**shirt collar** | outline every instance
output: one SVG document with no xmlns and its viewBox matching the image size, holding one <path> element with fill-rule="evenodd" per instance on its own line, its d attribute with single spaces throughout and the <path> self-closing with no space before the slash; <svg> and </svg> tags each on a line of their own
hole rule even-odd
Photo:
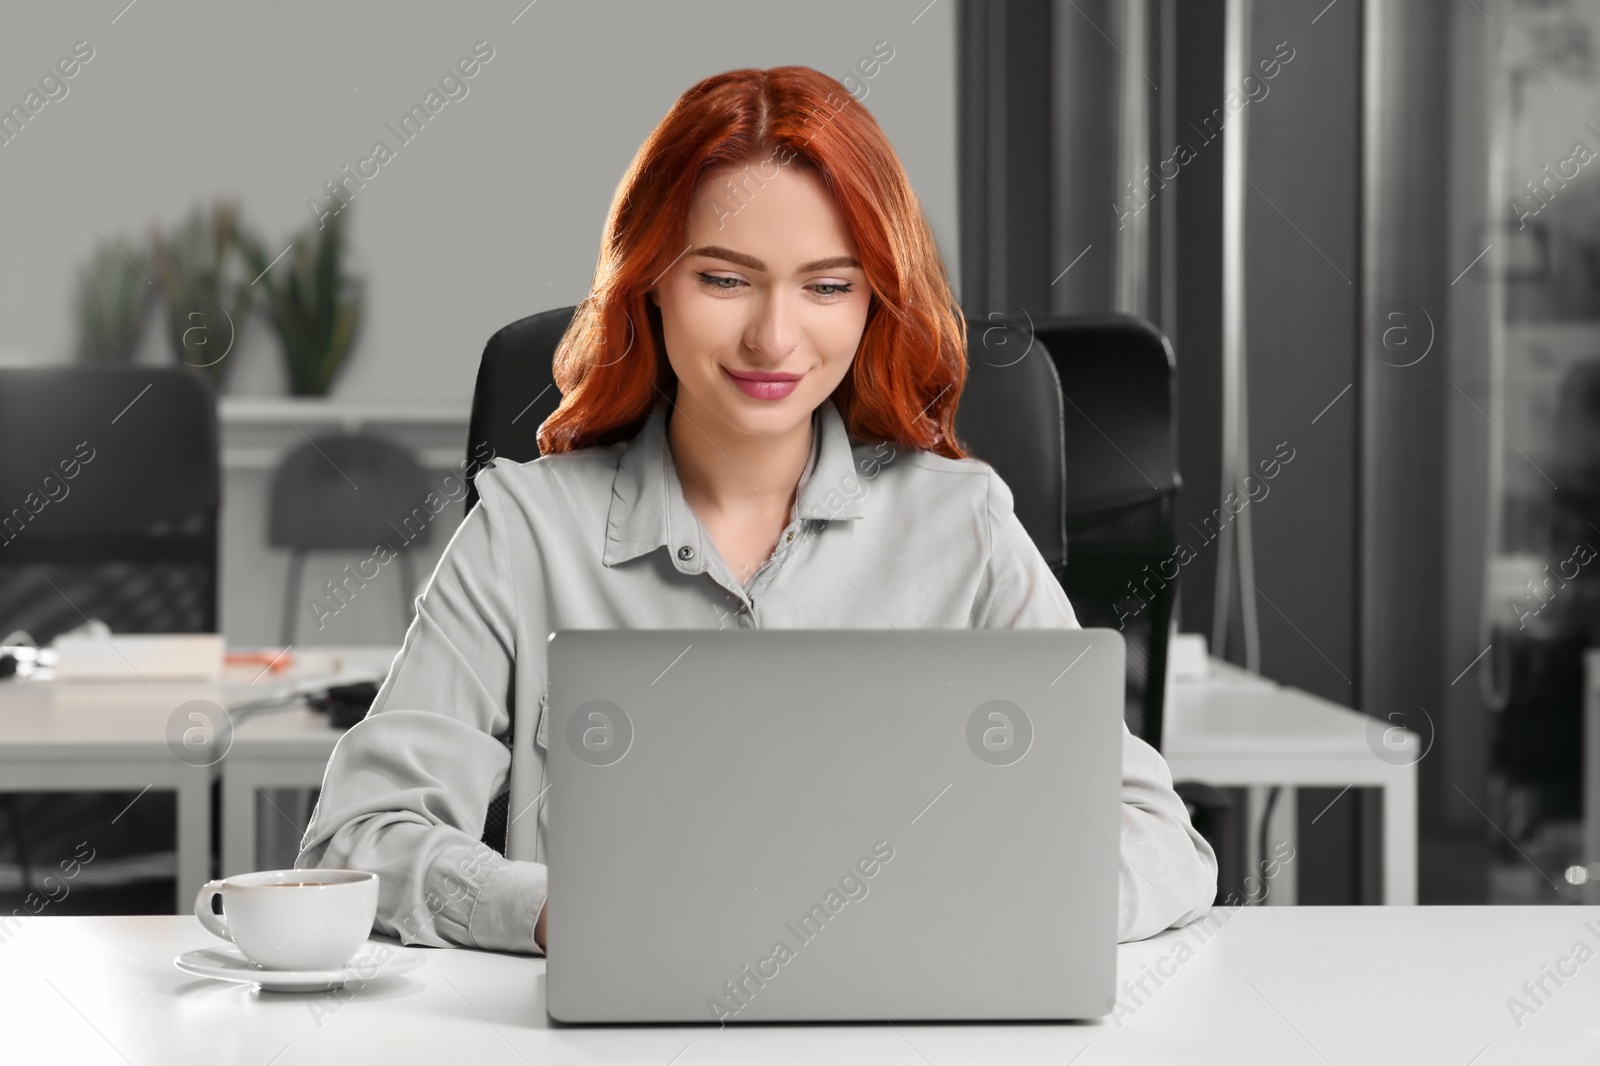
<svg viewBox="0 0 1600 1066">
<path fill-rule="evenodd" d="M 606 565 L 614 565 L 668 545 L 680 570 L 704 570 L 707 550 L 702 526 L 686 502 L 674 466 L 666 434 L 669 402 L 658 396 L 642 429 L 626 444 L 613 483 L 603 560 Z M 822 520 L 862 518 L 862 494 L 847 426 L 830 397 L 813 412 L 813 451 L 801 476 L 793 515 Z"/>
</svg>

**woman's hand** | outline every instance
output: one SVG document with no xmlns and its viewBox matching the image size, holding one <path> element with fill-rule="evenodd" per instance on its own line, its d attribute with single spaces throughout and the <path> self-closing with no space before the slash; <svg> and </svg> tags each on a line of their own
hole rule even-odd
<svg viewBox="0 0 1600 1066">
<path fill-rule="evenodd" d="M 546 922 L 546 918 L 548 907 L 548 900 L 542 907 L 538 918 L 536 924 L 534 935 L 535 942 L 541 951 L 545 950 Z"/>
</svg>

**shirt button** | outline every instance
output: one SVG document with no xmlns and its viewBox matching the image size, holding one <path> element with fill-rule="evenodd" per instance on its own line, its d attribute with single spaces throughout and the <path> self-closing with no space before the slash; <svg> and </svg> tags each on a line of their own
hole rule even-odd
<svg viewBox="0 0 1600 1066">
<path fill-rule="evenodd" d="M 678 557 L 683 560 L 688 560 L 692 558 L 694 554 L 694 549 L 686 545 L 678 548 Z"/>
<path fill-rule="evenodd" d="M 786 541 L 792 541 L 794 537 L 793 531 L 791 531 L 786 534 Z"/>
</svg>

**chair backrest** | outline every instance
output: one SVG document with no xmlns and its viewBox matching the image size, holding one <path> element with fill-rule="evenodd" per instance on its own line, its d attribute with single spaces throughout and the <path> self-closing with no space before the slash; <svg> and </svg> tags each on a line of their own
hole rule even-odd
<svg viewBox="0 0 1600 1066">
<path fill-rule="evenodd" d="M 1066 559 L 1066 499 L 1061 392 L 1052 362 L 1042 346 L 1030 353 L 1027 332 L 1011 324 L 969 320 L 968 375 L 956 417 L 956 434 L 970 454 L 989 463 L 1013 491 L 1016 513 L 1058 578 Z M 565 307 L 524 318 L 497 331 L 486 345 L 478 372 L 468 436 L 468 462 L 481 463 L 484 453 L 522 463 L 539 457 L 536 430 L 561 401 L 551 373 L 553 354 L 577 308 Z M 490 805 L 482 840 L 504 853 L 509 794 L 503 791 Z M 469 511 L 477 496 L 471 491 L 466 501 Z M 511 732 L 503 740 L 510 746 Z"/>
<path fill-rule="evenodd" d="M 1128 684 L 1125 717 L 1130 731 L 1159 749 L 1161 744 L 1168 636 L 1178 585 L 1176 510 L 1181 482 L 1177 468 L 1175 359 L 1166 337 L 1148 321 L 1125 315 L 1055 316 L 1034 320 L 1035 338 L 1045 346 L 1058 373 L 1064 401 L 1068 558 L 1063 585 L 1082 625 L 1120 629 L 1127 647 Z"/>
<path fill-rule="evenodd" d="M 1061 456 L 1063 417 L 1055 370 L 1048 359 L 1016 355 L 1029 347 L 1026 333 L 1016 325 L 969 319 L 968 375 L 956 421 L 957 434 L 972 454 L 990 463 L 1014 492 L 1017 514 L 1054 570 L 1065 562 L 1065 487 Z M 559 406 L 561 395 L 553 383 L 552 357 L 577 308 L 565 307 L 525 317 L 497 331 L 486 344 L 478 371 L 468 433 L 468 461 L 475 469 L 486 453 L 519 463 L 538 458 L 537 427 Z M 475 488 L 468 488 L 467 511 L 477 500 Z"/>
<path fill-rule="evenodd" d="M 0 634 L 23 628 L 42 644 L 91 617 L 105 621 L 115 632 L 215 632 L 217 619 L 217 519 L 220 502 L 219 441 L 214 393 L 204 376 L 182 367 L 72 365 L 0 368 Z"/>
<path fill-rule="evenodd" d="M 1012 491 L 1014 511 L 1058 580 L 1068 561 L 1069 541 L 1066 520 L 1069 489 L 1064 450 L 1065 414 L 1058 374 L 1045 348 L 1032 342 L 1024 325 L 968 319 L 968 372 L 956 416 L 956 434 L 969 454 L 988 463 Z"/>
<path fill-rule="evenodd" d="M 552 368 L 555 350 L 577 311 L 574 305 L 527 316 L 500 329 L 486 343 L 477 375 L 468 431 L 468 470 L 476 470 L 486 456 L 496 456 L 512 462 L 528 462 L 541 457 L 536 437 L 539 426 L 557 409 L 562 396 L 554 384 Z M 470 478 L 465 507 L 468 512 L 479 498 Z"/>
<path fill-rule="evenodd" d="M 269 544 L 301 551 L 370 549 L 387 542 L 398 552 L 411 542 L 426 543 L 431 537 L 431 519 L 436 515 L 425 505 L 431 490 L 426 473 L 413 452 L 399 444 L 370 434 L 332 434 L 309 440 L 290 452 L 274 471 L 270 493 Z"/>
</svg>

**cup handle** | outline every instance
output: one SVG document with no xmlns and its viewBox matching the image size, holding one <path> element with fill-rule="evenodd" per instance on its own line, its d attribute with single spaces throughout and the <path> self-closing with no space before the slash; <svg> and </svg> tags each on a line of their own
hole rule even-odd
<svg viewBox="0 0 1600 1066">
<path fill-rule="evenodd" d="M 225 914 L 220 916 L 213 912 L 212 899 L 221 892 L 224 882 L 220 880 L 214 880 L 209 882 L 198 891 L 194 907 L 195 915 L 205 929 L 220 938 L 232 942 L 232 938 L 227 925 Z"/>
</svg>

